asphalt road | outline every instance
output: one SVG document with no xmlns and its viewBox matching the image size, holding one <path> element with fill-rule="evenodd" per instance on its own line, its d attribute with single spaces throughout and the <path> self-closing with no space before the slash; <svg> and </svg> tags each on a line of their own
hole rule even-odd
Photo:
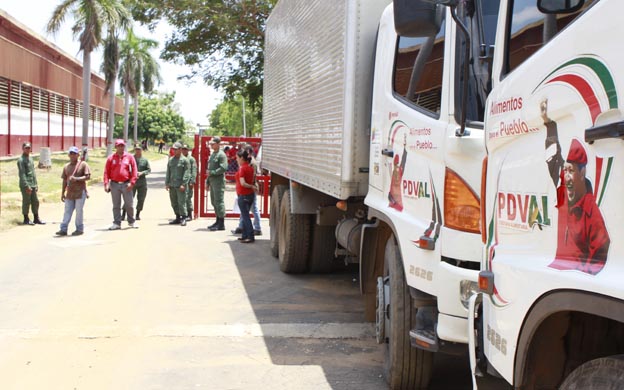
<svg viewBox="0 0 624 390">
<path fill-rule="evenodd" d="M 43 204 L 40 215 L 49 223 L 44 226 L 20 226 L 0 234 L 0 389 L 346 389 L 371 390 L 388 388 L 383 379 L 383 350 L 375 341 L 373 324 L 365 322 L 355 269 L 337 274 L 292 276 L 281 273 L 268 248 L 268 221 L 263 220 L 264 234 L 253 244 L 241 244 L 228 231 L 236 227 L 237 220 L 226 220 L 226 232 L 208 232 L 205 227 L 211 222 L 205 219 L 190 222 L 186 227 L 167 225 L 172 214 L 163 185 L 165 160 L 154 163 L 145 207 L 139 229 L 106 230 L 112 219 L 110 199 L 99 184 L 92 186 L 85 210 L 85 235 L 78 237 L 53 237 L 62 216 L 62 205 Z M 467 358 L 441 356 L 436 359 L 434 377 L 430 389 L 471 389 Z"/>
</svg>

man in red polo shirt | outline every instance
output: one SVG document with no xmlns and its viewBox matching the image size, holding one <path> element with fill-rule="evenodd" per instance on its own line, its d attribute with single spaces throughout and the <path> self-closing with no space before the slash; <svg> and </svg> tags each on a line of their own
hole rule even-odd
<svg viewBox="0 0 624 390">
<path fill-rule="evenodd" d="M 121 201 L 123 197 L 128 223 L 130 228 L 139 228 L 134 219 L 133 198 L 132 190 L 137 179 L 137 167 L 136 162 L 133 156 L 125 151 L 125 141 L 119 138 L 115 143 L 116 152 L 107 159 L 104 172 L 104 190 L 111 193 L 113 205 L 113 213 L 114 221 L 108 230 L 119 230 L 121 227 Z"/>
</svg>

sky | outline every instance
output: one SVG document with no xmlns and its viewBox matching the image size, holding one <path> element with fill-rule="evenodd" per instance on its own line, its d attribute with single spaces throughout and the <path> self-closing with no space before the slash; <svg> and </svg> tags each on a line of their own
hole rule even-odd
<svg viewBox="0 0 624 390">
<path fill-rule="evenodd" d="M 159 48 L 152 52 L 153 57 L 158 60 L 163 81 L 156 89 L 161 92 L 176 92 L 176 102 L 184 119 L 192 124 L 208 125 L 207 117 L 222 99 L 222 95 L 199 80 L 190 84 L 185 81 L 178 81 L 177 77 L 190 73 L 188 67 L 165 62 L 159 58 L 161 51 L 171 27 L 162 22 L 155 31 L 151 32 L 146 28 L 137 23 L 134 27 L 135 33 L 140 37 L 153 39 L 159 42 Z M 71 32 L 73 20 L 67 18 L 56 35 L 48 35 L 45 31 L 45 27 L 54 9 L 61 2 L 54 0 L 3 0 L 0 4 L 0 8 L 29 28 L 57 46 L 82 63 L 82 54 L 79 50 L 79 43 L 73 39 Z M 101 75 L 99 71 L 102 61 L 102 50 L 99 49 L 91 54 L 92 71 Z M 119 92 L 119 85 L 116 85 L 116 91 Z"/>
</svg>

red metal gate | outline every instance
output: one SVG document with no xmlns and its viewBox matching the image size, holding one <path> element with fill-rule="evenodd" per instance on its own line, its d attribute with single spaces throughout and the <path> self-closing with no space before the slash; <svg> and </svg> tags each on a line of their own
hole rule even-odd
<svg viewBox="0 0 624 390">
<path fill-rule="evenodd" d="M 194 218 L 201 217 L 214 217 L 215 213 L 210 202 L 210 195 L 207 189 L 206 181 L 207 177 L 206 172 L 210 155 L 212 151 L 209 145 L 212 136 L 203 136 L 195 135 L 195 146 L 192 153 L 198 164 L 198 175 L 197 184 L 194 189 Z M 226 175 L 226 192 L 225 197 L 226 213 L 226 217 L 240 217 L 239 213 L 233 211 L 235 195 L 235 174 L 238 169 L 238 165 L 236 161 L 236 153 L 242 144 L 250 144 L 257 155 L 261 142 L 261 138 L 223 136 L 220 143 L 222 150 L 224 150 L 228 159 L 228 169 Z M 257 195 L 257 203 L 261 217 L 265 218 L 269 217 L 269 198 L 270 176 L 259 175 L 256 177 L 260 189 Z"/>
</svg>

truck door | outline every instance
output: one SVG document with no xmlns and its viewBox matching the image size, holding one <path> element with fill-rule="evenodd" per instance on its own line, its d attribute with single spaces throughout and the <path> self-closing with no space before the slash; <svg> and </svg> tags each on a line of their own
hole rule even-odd
<svg viewBox="0 0 624 390">
<path fill-rule="evenodd" d="M 382 210 L 394 223 L 403 254 L 407 281 L 411 286 L 416 282 L 423 284 L 422 289 L 431 293 L 431 284 L 433 269 L 437 263 L 431 250 L 423 255 L 431 258 L 427 265 L 425 260 L 418 267 L 418 274 L 414 264 L 408 265 L 414 257 L 413 251 L 418 251 L 419 238 L 434 224 L 431 236 L 435 235 L 435 204 L 441 199 L 436 190 L 442 191 L 444 183 L 434 178 L 441 178 L 444 169 L 443 142 L 447 124 L 449 91 L 443 87 L 448 76 L 445 71 L 446 35 L 448 31 L 444 22 L 437 35 L 430 37 L 399 37 L 394 31 L 391 6 L 382 17 L 378 39 L 373 98 L 371 165 L 373 171 L 370 182 L 375 188 L 368 194 L 367 203 L 378 210 Z M 421 76 L 411 83 L 414 66 L 419 63 L 422 68 Z"/>
<path fill-rule="evenodd" d="M 549 14 L 539 8 L 536 0 L 502 2 L 508 26 L 498 32 L 494 80 L 499 80 L 488 100 L 486 124 L 488 157 L 486 220 L 488 226 L 486 268 L 494 272 L 495 292 L 484 304 L 484 322 L 487 335 L 484 347 L 489 360 L 509 382 L 524 388 L 521 383 L 514 382 L 514 359 L 520 363 L 528 345 L 516 345 L 525 316 L 539 297 L 551 290 L 597 288 L 602 292 L 618 290 L 616 278 L 609 278 L 610 271 L 620 266 L 622 247 L 614 238 L 619 227 L 623 226 L 620 195 L 614 191 L 622 188 L 622 142 L 596 130 L 599 126 L 623 120 L 619 104 L 624 86 L 622 78 L 623 58 L 614 38 L 622 35 L 621 5 L 618 1 L 592 0 L 566 2 L 579 5 L 563 13 Z M 542 342 L 554 343 L 544 348 L 557 351 L 556 338 Z"/>
</svg>

